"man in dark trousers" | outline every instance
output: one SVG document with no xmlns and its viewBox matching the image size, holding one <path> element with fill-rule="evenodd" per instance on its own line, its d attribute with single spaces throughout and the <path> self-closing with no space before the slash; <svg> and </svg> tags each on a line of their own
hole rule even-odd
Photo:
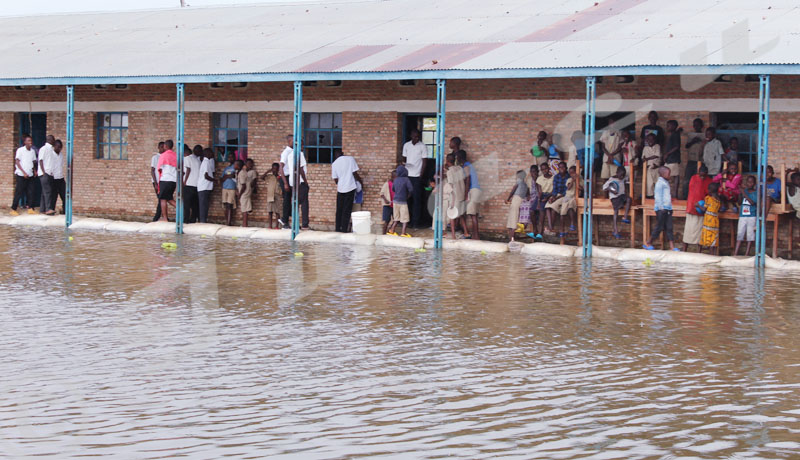
<svg viewBox="0 0 800 460">
<path fill-rule="evenodd" d="M 420 140 L 420 132 L 415 129 L 410 132 L 410 141 L 406 142 L 403 147 L 402 155 L 405 159 L 405 166 L 408 172 L 408 177 L 412 185 L 413 190 L 410 221 L 411 228 L 418 228 L 424 211 L 424 189 L 425 185 L 422 179 L 425 169 L 425 165 L 428 155 L 427 146 Z"/>
<path fill-rule="evenodd" d="M 358 172 L 359 168 L 354 158 L 351 156 L 344 155 L 340 149 L 336 149 L 334 152 L 335 159 L 331 166 L 332 172 L 332 177 L 337 186 L 337 195 L 335 225 L 335 231 L 345 233 L 349 231 L 352 209 L 357 186 L 356 183 L 361 181 Z"/>
</svg>

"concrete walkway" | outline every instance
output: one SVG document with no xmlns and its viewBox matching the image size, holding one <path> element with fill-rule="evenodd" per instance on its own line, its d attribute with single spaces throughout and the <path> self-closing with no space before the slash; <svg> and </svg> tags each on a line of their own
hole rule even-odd
<svg viewBox="0 0 800 460">
<path fill-rule="evenodd" d="M 618 260 L 624 262 L 639 262 L 649 266 L 658 263 L 729 267 L 752 269 L 754 265 L 754 257 L 714 256 L 703 254 L 666 251 L 593 246 L 593 258 Z M 527 255 L 557 257 L 581 257 L 581 247 L 543 243 L 503 243 L 486 241 L 445 239 L 443 245 L 446 250 L 460 250 L 489 253 L 518 252 Z M 303 231 L 295 238 L 296 242 L 333 243 L 404 248 L 418 250 L 434 249 L 434 239 L 416 237 L 406 238 L 395 236 L 370 234 L 364 235 L 317 231 Z M 197 224 L 184 225 L 184 234 L 220 238 L 291 241 L 291 230 L 278 230 L 255 227 L 231 227 L 215 224 Z M 116 232 L 132 232 L 156 234 L 174 234 L 176 224 L 163 222 L 143 223 L 94 218 L 79 218 L 75 217 L 70 231 L 90 230 Z M 16 226 L 65 227 L 65 216 L 37 215 L 0 216 L 0 224 Z M 800 261 L 766 258 L 766 268 L 800 272 Z"/>
</svg>

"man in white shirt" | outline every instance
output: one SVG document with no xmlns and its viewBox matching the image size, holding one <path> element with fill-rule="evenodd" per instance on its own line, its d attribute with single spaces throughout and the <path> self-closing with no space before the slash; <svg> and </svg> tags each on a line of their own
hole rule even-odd
<svg viewBox="0 0 800 460">
<path fill-rule="evenodd" d="M 40 212 L 50 215 L 55 214 L 49 210 L 49 205 L 52 200 L 53 190 L 52 164 L 54 159 L 55 154 L 53 150 L 55 139 L 53 135 L 46 135 L 46 142 L 38 152 L 38 174 L 41 186 L 40 208 Z"/>
<path fill-rule="evenodd" d="M 185 146 L 185 153 L 183 166 L 184 172 L 184 223 L 196 223 L 199 217 L 198 180 L 200 176 L 200 168 L 203 153 L 202 146 L 196 145 L 193 149 L 189 150 L 189 146 Z"/>
<path fill-rule="evenodd" d="M 150 164 L 151 178 L 153 186 L 157 199 L 157 206 L 153 221 L 154 222 L 159 220 L 161 216 L 161 209 L 160 200 L 158 199 L 159 193 L 159 178 L 158 165 L 160 154 L 166 150 L 165 144 L 163 141 L 158 143 L 157 149 L 158 151 L 151 157 Z"/>
<path fill-rule="evenodd" d="M 410 132 L 410 141 L 406 142 L 403 147 L 402 155 L 405 159 L 405 166 L 408 172 L 408 176 L 412 185 L 413 191 L 411 207 L 410 226 L 413 228 L 418 228 L 423 214 L 424 186 L 422 179 L 425 169 L 425 165 L 428 155 L 427 146 L 420 139 L 420 132 L 415 129 Z"/>
<path fill-rule="evenodd" d="M 351 156 L 344 155 L 340 149 L 334 150 L 334 161 L 331 166 L 332 174 L 332 178 L 337 186 L 337 195 L 335 225 L 335 231 L 345 233 L 349 231 L 351 215 L 358 182 L 362 182 L 357 172 L 359 168 L 354 158 Z"/>
<path fill-rule="evenodd" d="M 292 209 L 291 198 L 292 194 L 288 179 L 288 177 L 291 173 L 291 171 L 288 167 L 288 160 L 293 154 L 293 135 L 286 135 L 286 146 L 280 155 L 279 165 L 279 176 L 283 184 L 283 211 L 282 215 L 283 219 L 283 228 L 289 228 L 289 218 Z"/>
<path fill-rule="evenodd" d="M 27 199 L 24 208 L 30 214 L 36 214 L 30 207 L 34 197 L 34 184 L 33 182 L 34 166 L 36 159 L 36 153 L 32 145 L 33 141 L 30 135 L 23 135 L 23 145 L 16 150 L 15 157 L 15 177 L 16 181 L 11 214 L 16 216 L 20 214 L 17 211 L 19 203 L 23 196 Z"/>
<path fill-rule="evenodd" d="M 61 140 L 56 139 L 53 145 L 53 158 L 54 160 L 52 164 L 53 188 L 52 196 L 49 209 L 51 209 L 55 214 L 57 199 L 60 197 L 62 204 L 62 213 L 65 206 L 65 196 L 66 186 L 64 170 L 64 159 L 62 154 L 63 144 Z"/>
<path fill-rule="evenodd" d="M 198 204 L 199 210 L 198 221 L 201 223 L 207 223 L 208 214 L 211 194 L 214 186 L 215 164 L 213 151 L 209 148 L 205 148 L 203 152 L 204 157 L 200 165 L 197 189 L 198 191 Z"/>
<path fill-rule="evenodd" d="M 302 213 L 302 223 L 301 228 L 305 230 L 309 229 L 309 203 L 308 199 L 309 187 L 307 182 L 306 171 L 307 165 L 304 153 L 301 151 L 300 153 L 298 201 L 298 205 Z M 287 169 L 284 172 L 288 171 L 289 192 L 288 199 L 291 208 L 291 190 L 295 185 L 295 178 L 294 170 L 295 162 L 293 150 L 291 154 L 289 154 L 285 164 Z M 288 218 L 285 222 L 288 222 Z"/>
</svg>

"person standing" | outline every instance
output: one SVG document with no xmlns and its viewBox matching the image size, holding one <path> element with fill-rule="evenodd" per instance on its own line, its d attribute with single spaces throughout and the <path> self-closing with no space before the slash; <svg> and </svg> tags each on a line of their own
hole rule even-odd
<svg viewBox="0 0 800 460">
<path fill-rule="evenodd" d="M 38 160 L 38 174 L 42 192 L 40 208 L 40 212 L 51 215 L 54 213 L 50 212 L 49 205 L 52 200 L 53 190 L 53 181 L 52 170 L 55 154 L 53 150 L 55 139 L 53 135 L 46 135 L 46 142 L 39 151 Z"/>
<path fill-rule="evenodd" d="M 403 145 L 402 155 L 405 159 L 405 165 L 412 188 L 410 226 L 413 228 L 419 228 L 424 208 L 423 204 L 424 198 L 424 186 L 422 178 L 428 153 L 427 146 L 420 140 L 420 133 L 417 129 L 413 129 L 410 134 L 410 140 Z"/>
<path fill-rule="evenodd" d="M 293 135 L 286 135 L 286 146 L 280 155 L 280 159 L 279 176 L 283 185 L 283 205 L 282 220 L 283 228 L 289 228 L 289 216 L 291 216 L 292 206 L 292 190 L 288 178 L 291 174 L 291 170 L 288 166 L 289 162 L 289 158 L 293 157 Z"/>
<path fill-rule="evenodd" d="M 298 188 L 298 206 L 302 213 L 302 223 L 301 227 L 304 231 L 309 229 L 309 202 L 308 198 L 309 190 L 309 186 L 307 180 L 307 165 L 305 157 L 301 150 L 299 157 L 300 159 L 299 170 L 299 178 L 296 178 L 294 173 L 295 163 L 295 156 L 292 149 L 292 153 L 288 157 L 286 165 L 289 172 L 288 178 L 289 182 L 289 192 L 297 184 Z M 291 193 L 287 196 L 291 207 Z M 293 219 L 300 217 L 298 216 L 292 216 Z"/>
<path fill-rule="evenodd" d="M 174 195 L 178 178 L 177 163 L 177 158 L 176 154 L 173 150 L 174 144 L 172 140 L 168 140 L 164 142 L 166 150 L 160 155 L 157 167 L 160 174 L 159 185 L 159 197 L 161 208 L 161 215 L 159 221 L 168 222 L 168 205 L 175 206 Z"/>
<path fill-rule="evenodd" d="M 612 116 L 608 118 L 608 125 L 607 129 L 603 130 L 599 143 L 603 154 L 603 159 L 600 178 L 602 182 L 614 177 L 618 166 L 622 166 L 622 162 L 619 161 L 619 155 L 622 145 L 621 141 L 622 137 L 620 132 L 614 124 L 618 121 Z M 617 160 L 618 164 L 614 162 Z"/>
<path fill-rule="evenodd" d="M 161 207 L 159 197 L 159 179 L 158 164 L 160 155 L 166 150 L 165 143 L 163 141 L 158 143 L 157 149 L 157 153 L 153 154 L 150 161 L 151 171 L 151 178 L 157 201 L 156 211 L 153 218 L 153 222 L 160 220 L 161 214 Z"/>
<path fill-rule="evenodd" d="M 697 118 L 693 120 L 693 131 L 687 134 L 687 143 L 685 144 L 686 154 L 686 163 L 681 198 L 686 199 L 689 193 L 689 184 L 693 176 L 697 174 L 698 170 L 698 163 L 701 159 L 705 144 L 704 123 L 702 119 Z"/>
<path fill-rule="evenodd" d="M 349 231 L 352 210 L 357 186 L 356 182 L 362 182 L 357 172 L 359 168 L 355 159 L 351 156 L 343 154 L 341 150 L 338 149 L 334 151 L 335 159 L 331 166 L 332 174 L 332 178 L 337 186 L 337 195 L 335 221 L 335 231 L 345 233 Z"/>
<path fill-rule="evenodd" d="M 210 148 L 202 149 L 204 157 L 200 165 L 199 171 L 199 175 L 197 183 L 198 199 L 198 221 L 201 223 L 207 223 L 210 204 L 210 199 L 214 184 L 215 165 L 213 152 Z"/>
<path fill-rule="evenodd" d="M 197 223 L 199 215 L 198 184 L 200 176 L 200 166 L 202 161 L 203 149 L 201 145 L 197 145 L 191 150 L 185 144 L 184 149 L 185 158 L 183 167 L 184 171 L 184 223 Z"/>
<path fill-rule="evenodd" d="M 480 239 L 478 218 L 480 213 L 481 195 L 481 189 L 479 184 L 477 171 L 472 163 L 467 160 L 467 152 L 463 150 L 459 150 L 456 155 L 457 161 L 463 168 L 465 177 L 466 203 L 466 217 L 465 234 L 470 233 L 471 239 Z M 471 227 L 470 232 L 467 232 L 467 227 Z"/>
<path fill-rule="evenodd" d="M 712 127 L 706 128 L 705 142 L 703 148 L 703 154 L 702 158 L 703 162 L 708 168 L 708 174 L 713 177 L 721 173 L 724 153 L 725 153 L 720 140 L 716 136 L 716 129 Z"/>
<path fill-rule="evenodd" d="M 665 141 L 665 131 L 658 124 L 659 117 L 657 111 L 650 111 L 648 115 L 648 120 L 649 124 L 641 128 L 640 135 L 640 144 L 637 149 L 637 165 L 640 164 L 638 159 L 640 159 L 647 144 L 646 140 L 648 135 L 652 134 L 654 137 L 654 144 L 658 145 L 660 151 L 663 150 Z"/>
<path fill-rule="evenodd" d="M 669 120 L 666 125 L 667 134 L 665 147 L 662 150 L 663 162 L 666 167 L 670 169 L 670 180 L 671 196 L 677 197 L 680 176 L 681 146 L 681 134 L 683 129 L 679 128 L 677 120 Z"/>
<path fill-rule="evenodd" d="M 32 146 L 32 137 L 27 134 L 23 136 L 23 145 L 16 150 L 15 155 L 15 177 L 16 181 L 13 202 L 11 208 L 11 215 L 18 216 L 17 210 L 20 201 L 24 196 L 27 200 L 22 208 L 26 209 L 28 214 L 36 214 L 30 207 L 33 201 L 34 187 L 33 181 L 34 167 L 36 159 L 36 153 Z"/>
<path fill-rule="evenodd" d="M 57 199 L 60 197 L 62 204 L 62 213 L 65 206 L 66 181 L 65 180 L 63 158 L 60 154 L 63 148 L 62 140 L 56 139 L 54 145 L 53 143 L 54 161 L 52 166 L 53 186 L 53 190 L 49 209 L 55 213 Z"/>
</svg>

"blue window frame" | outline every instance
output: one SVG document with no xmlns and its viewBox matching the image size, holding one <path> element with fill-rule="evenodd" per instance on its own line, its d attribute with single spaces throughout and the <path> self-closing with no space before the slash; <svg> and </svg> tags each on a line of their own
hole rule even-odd
<svg viewBox="0 0 800 460">
<path fill-rule="evenodd" d="M 224 162 L 229 154 L 242 158 L 247 158 L 248 140 L 248 113 L 215 113 L 213 119 L 213 148 L 218 162 Z"/>
<path fill-rule="evenodd" d="M 128 147 L 128 112 L 104 112 L 97 114 L 97 153 L 96 158 L 110 160 L 126 160 L 128 157 L 127 147 Z"/>
<path fill-rule="evenodd" d="M 342 148 L 342 113 L 305 113 L 303 125 L 304 131 L 304 145 L 308 163 L 332 163 L 334 150 Z"/>
</svg>

